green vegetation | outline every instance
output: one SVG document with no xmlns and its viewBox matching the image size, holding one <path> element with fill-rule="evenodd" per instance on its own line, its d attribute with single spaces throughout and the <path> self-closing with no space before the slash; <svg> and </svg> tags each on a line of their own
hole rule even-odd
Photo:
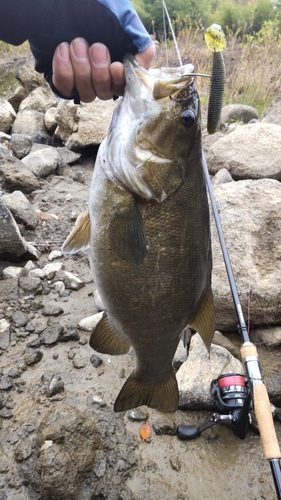
<svg viewBox="0 0 281 500">
<path fill-rule="evenodd" d="M 221 24 L 227 36 L 227 47 L 224 52 L 226 65 L 227 79 L 225 93 L 225 103 L 242 103 L 254 106 L 260 114 L 281 91 L 281 0 L 209 0 L 165 0 L 175 31 L 183 63 L 192 62 L 198 72 L 211 74 L 211 54 L 205 45 L 202 34 L 205 28 L 215 22 Z M 163 42 L 163 23 L 162 4 L 161 0 L 132 0 L 148 30 L 155 35 L 158 41 Z M 166 28 L 168 32 L 168 41 L 158 44 L 156 65 L 178 65 L 176 51 L 168 29 L 168 24 L 166 19 Z M 205 78 L 197 78 L 197 84 L 201 97 L 201 102 L 206 102 L 209 88 L 209 81 Z"/>
</svg>

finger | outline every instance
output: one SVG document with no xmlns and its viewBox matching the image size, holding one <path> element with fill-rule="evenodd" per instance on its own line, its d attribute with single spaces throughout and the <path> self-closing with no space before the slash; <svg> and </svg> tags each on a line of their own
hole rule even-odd
<svg viewBox="0 0 281 500">
<path fill-rule="evenodd" d="M 124 67 L 122 63 L 118 62 L 115 62 L 110 65 L 110 70 L 112 82 L 112 87 L 111 87 L 113 94 L 118 96 L 122 96 L 124 92 L 125 82 L 125 76 Z"/>
<path fill-rule="evenodd" d="M 61 95 L 67 98 L 71 97 L 74 87 L 74 75 L 71 62 L 70 55 L 69 44 L 66 42 L 62 42 L 56 49 L 53 58 L 53 75 L 52 80 L 54 85 L 58 91 Z"/>
<path fill-rule="evenodd" d="M 111 99 L 113 95 L 112 88 L 112 82 L 111 78 L 110 67 L 111 61 L 109 52 L 106 46 L 100 43 L 94 43 L 90 48 L 91 71 L 92 83 L 96 94 L 100 99 L 105 100 Z"/>
<path fill-rule="evenodd" d="M 156 48 L 154 43 L 148 47 L 148 48 L 141 52 L 137 53 L 135 57 L 137 61 L 138 61 L 140 65 L 147 69 L 151 66 L 152 63 L 156 53 Z"/>
<path fill-rule="evenodd" d="M 91 71 L 91 65 L 89 53 L 89 47 L 87 42 L 82 38 L 76 38 L 71 42 L 70 47 L 70 57 L 72 65 L 74 76 L 74 85 L 82 102 L 90 102 L 94 100 L 96 96 L 95 90 L 92 84 Z"/>
</svg>

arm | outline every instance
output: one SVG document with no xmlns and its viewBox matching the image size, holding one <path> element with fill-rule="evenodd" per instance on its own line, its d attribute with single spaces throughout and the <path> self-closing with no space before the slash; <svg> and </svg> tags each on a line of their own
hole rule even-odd
<svg viewBox="0 0 281 500">
<path fill-rule="evenodd" d="M 71 98 L 75 89 L 79 93 L 80 99 L 87 102 L 94 99 L 96 95 L 103 99 L 110 99 L 114 94 L 122 95 L 124 86 L 124 77 L 122 61 L 125 53 L 130 52 L 137 55 L 139 62 L 148 68 L 154 55 L 154 45 L 138 17 L 133 6 L 129 0 L 47 0 L 0 0 L 0 15 L 5 21 L 0 29 L 0 38 L 8 43 L 19 44 L 28 38 L 35 61 L 35 67 L 37 71 L 44 73 L 45 77 L 57 92 L 67 98 Z"/>
</svg>

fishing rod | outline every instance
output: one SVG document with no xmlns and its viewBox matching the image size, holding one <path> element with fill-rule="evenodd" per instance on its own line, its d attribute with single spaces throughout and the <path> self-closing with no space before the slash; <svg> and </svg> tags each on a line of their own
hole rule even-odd
<svg viewBox="0 0 281 500">
<path fill-rule="evenodd" d="M 269 461 L 278 500 L 281 500 L 281 472 L 280 461 L 281 455 L 275 431 L 269 399 L 266 387 L 263 380 L 257 350 L 250 340 L 241 305 L 238 292 L 233 273 L 229 256 L 224 237 L 204 152 L 202 147 L 202 164 L 214 216 L 218 235 L 223 255 L 238 322 L 238 329 L 242 339 L 241 354 L 244 367 L 247 375 L 247 379 L 238 374 L 226 373 L 211 382 L 211 391 L 215 398 L 220 413 L 215 413 L 200 426 L 178 426 L 178 435 L 179 439 L 193 439 L 206 429 L 222 421 L 230 424 L 235 435 L 241 439 L 245 439 L 250 421 L 249 409 L 253 403 L 265 457 Z M 213 63 L 211 88 L 208 112 L 208 133 L 214 133 L 219 122 L 224 90 L 225 76 L 224 61 L 221 53 L 226 44 L 221 27 L 217 25 L 213 25 L 205 31 L 205 40 L 207 45 L 213 52 Z M 227 415 L 220 414 L 227 411 Z"/>
</svg>

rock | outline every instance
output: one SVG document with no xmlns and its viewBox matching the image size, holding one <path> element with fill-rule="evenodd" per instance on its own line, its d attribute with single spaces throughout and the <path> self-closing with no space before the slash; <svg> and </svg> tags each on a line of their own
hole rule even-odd
<svg viewBox="0 0 281 500">
<path fill-rule="evenodd" d="M 48 386 L 48 388 L 46 394 L 47 397 L 51 397 L 54 396 L 54 395 L 64 391 L 64 384 L 59 375 L 54 375 L 51 380 Z"/>
<path fill-rule="evenodd" d="M 163 419 L 153 423 L 153 428 L 156 435 L 176 435 L 176 426 L 174 421 L 169 419 Z"/>
<path fill-rule="evenodd" d="M 41 278 L 31 277 L 27 276 L 29 277 L 20 277 L 19 280 L 19 287 L 23 289 L 24 291 L 29 293 L 31 292 L 37 294 L 35 293 L 39 293 L 42 291 Z"/>
<path fill-rule="evenodd" d="M 253 107 L 248 105 L 240 104 L 229 104 L 222 107 L 221 118 L 221 122 L 242 121 L 246 123 L 253 119 L 258 119 L 258 115 L 257 110 Z"/>
<path fill-rule="evenodd" d="M 190 352 L 186 362 L 181 366 L 176 375 L 179 387 L 180 400 L 179 405 L 180 409 L 201 409 L 214 410 L 216 407 L 211 392 L 211 381 L 223 373 L 228 372 L 233 372 L 242 373 L 244 372 L 241 362 L 234 358 L 225 348 L 212 344 L 209 355 L 198 333 L 191 338 Z"/>
<path fill-rule="evenodd" d="M 280 372 L 278 372 L 274 371 L 264 376 L 264 382 L 266 386 L 268 393 L 270 401 L 276 406 L 280 408 L 281 406 L 281 394 L 280 390 L 281 384 L 281 376 Z"/>
<path fill-rule="evenodd" d="M 88 472 L 95 469 L 101 461 L 99 450 L 101 450 L 101 444 L 96 429 L 95 421 L 87 415 L 74 408 L 61 403 L 56 405 L 56 408 L 51 410 L 43 419 L 39 427 L 37 442 L 38 449 L 41 450 L 38 456 L 36 468 L 40 478 L 39 484 L 40 490 L 40 497 L 44 500 L 50 498 L 54 498 L 62 500 L 74 500 L 82 497 L 82 486 L 87 476 Z M 51 441 L 53 445 L 46 447 L 42 447 L 47 441 Z"/>
<path fill-rule="evenodd" d="M 43 309 L 42 314 L 46 316 L 58 316 L 60 315 L 64 312 L 63 308 L 58 305 L 58 304 L 51 301 L 50 302 L 48 301 L 45 305 Z"/>
<path fill-rule="evenodd" d="M 40 188 L 39 182 L 35 175 L 30 171 L 21 163 L 20 167 L 19 165 L 5 164 L 0 166 L 0 171 L 2 175 L 4 187 L 12 191 L 17 190 L 23 191 L 25 193 L 30 193 Z"/>
<path fill-rule="evenodd" d="M 234 182 L 234 181 L 229 172 L 226 168 L 221 168 L 215 175 L 212 179 L 212 184 L 213 186 L 223 184 L 229 182 Z"/>
<path fill-rule="evenodd" d="M 103 316 L 104 312 L 100 312 L 96 314 L 85 318 L 81 320 L 78 324 L 78 328 L 84 331 L 91 332 L 93 331 L 97 324 Z"/>
<path fill-rule="evenodd" d="M 47 133 L 44 123 L 44 114 L 34 110 L 23 110 L 18 112 L 12 128 L 12 134 L 16 133 L 19 134 L 24 134 L 29 135 L 33 137 L 39 132 Z"/>
<path fill-rule="evenodd" d="M 23 358 L 26 365 L 29 366 L 36 364 L 40 362 L 43 356 L 43 353 L 40 351 L 36 350 L 36 351 L 24 354 Z"/>
<path fill-rule="evenodd" d="M 238 347 L 225 336 L 220 333 L 219 331 L 215 331 L 212 341 L 213 344 L 216 344 L 221 346 L 228 350 L 235 358 L 240 359 L 241 359 L 241 357 L 240 348 Z"/>
<path fill-rule="evenodd" d="M 53 323 L 46 328 L 41 336 L 41 342 L 46 346 L 50 346 L 56 344 L 62 336 L 63 329 L 61 325 L 57 323 Z"/>
<path fill-rule="evenodd" d="M 147 411 L 141 411 L 138 409 L 131 409 L 133 410 L 129 410 L 126 412 L 127 418 L 131 421 L 145 421 L 148 419 L 149 415 Z"/>
<path fill-rule="evenodd" d="M 35 229 L 38 222 L 37 215 L 32 205 L 21 191 L 15 191 L 11 194 L 3 195 L 2 200 L 11 212 L 17 222 L 22 223 L 31 228 Z"/>
<path fill-rule="evenodd" d="M 5 407 L 3 407 L 0 411 L 0 418 L 7 419 L 11 419 L 13 416 L 13 414 L 10 409 L 9 409 Z"/>
<path fill-rule="evenodd" d="M 44 117 L 44 124 L 47 130 L 52 134 L 53 134 L 57 126 L 56 115 L 57 110 L 56 107 L 50 107 L 50 108 L 46 110 Z"/>
<path fill-rule="evenodd" d="M 281 94 L 280 94 L 276 96 L 276 97 L 272 102 L 270 106 L 264 111 L 260 119 L 260 122 L 281 125 Z"/>
<path fill-rule="evenodd" d="M 27 251 L 27 246 L 25 241 L 22 237 L 19 230 L 17 225 L 10 211 L 0 199 L 0 256 L 4 257 L 5 255 L 9 255 L 9 258 L 18 258 L 24 255 Z"/>
<path fill-rule="evenodd" d="M 48 109 L 56 106 L 58 99 L 54 94 L 46 82 L 45 85 L 41 87 L 38 87 L 31 92 L 21 103 L 19 107 L 19 111 L 28 110 L 35 110 L 45 114 Z"/>
<path fill-rule="evenodd" d="M 94 354 L 90 357 L 90 363 L 96 368 L 98 368 L 103 362 L 103 360 L 98 356 Z"/>
<path fill-rule="evenodd" d="M 211 174 L 215 174 L 220 168 L 226 168 L 230 172 L 234 179 L 244 179 L 249 178 L 253 179 L 270 178 L 281 179 L 281 169 L 279 160 L 281 153 L 281 144 L 280 140 L 281 132 L 281 126 L 272 124 L 262 123 L 258 123 L 240 127 L 230 134 L 225 136 L 214 143 L 210 148 L 207 157 L 209 170 Z"/>
<path fill-rule="evenodd" d="M 58 258 L 61 258 L 62 256 L 62 252 L 58 250 L 55 250 L 53 251 L 49 254 L 48 259 L 50 262 Z"/>
<path fill-rule="evenodd" d="M 28 273 L 26 269 L 21 267 L 11 266 L 6 267 L 8 268 L 3 269 L 3 277 L 4 279 L 17 278 L 27 276 Z"/>
<path fill-rule="evenodd" d="M 102 101 L 97 99 L 91 103 L 80 105 L 76 105 L 71 101 L 60 101 L 57 108 L 56 119 L 58 126 L 55 133 L 65 144 L 70 150 L 75 151 L 94 145 L 99 145 L 106 136 L 116 104 L 113 100 L 109 101 Z"/>
<path fill-rule="evenodd" d="M 43 270 L 45 274 L 48 279 L 52 279 L 55 275 L 56 273 L 60 271 L 64 268 L 64 264 L 62 263 L 57 262 L 57 263 L 48 264 L 44 266 Z"/>
<path fill-rule="evenodd" d="M 10 331 L 10 323 L 5 319 L 0 319 L 0 349 L 5 350 L 9 347 Z"/>
<path fill-rule="evenodd" d="M 56 281 L 53 285 L 54 290 L 60 294 L 61 294 L 65 292 L 65 286 L 63 282 L 64 281 Z"/>
<path fill-rule="evenodd" d="M 21 159 L 28 155 L 31 149 L 33 142 L 32 137 L 31 135 L 23 134 L 13 133 L 11 137 L 11 139 L 10 143 L 11 149 L 17 158 Z"/>
<path fill-rule="evenodd" d="M 43 270 L 38 268 L 36 269 L 32 269 L 28 272 L 28 276 L 30 277 L 34 277 L 42 279 L 45 277 L 45 274 Z"/>
<path fill-rule="evenodd" d="M 18 327 L 22 327 L 27 325 L 28 321 L 28 316 L 21 311 L 15 311 L 12 316 L 12 322 Z"/>
<path fill-rule="evenodd" d="M 73 366 L 78 369 L 84 368 L 87 364 L 87 359 L 81 355 L 75 355 L 74 359 L 73 360 Z"/>
<path fill-rule="evenodd" d="M 69 148 L 65 147 L 59 147 L 56 149 L 59 155 L 59 161 L 61 164 L 65 164 L 70 165 L 73 163 L 77 162 L 81 157 L 82 156 L 81 153 L 78 153 L 70 150 Z"/>
<path fill-rule="evenodd" d="M 5 133 L 9 133 L 16 117 L 16 113 L 11 104 L 6 100 L 2 98 L 0 98 L 0 131 Z"/>
<path fill-rule="evenodd" d="M 276 347 L 281 345 L 281 329 L 280 325 L 275 327 L 265 327 L 261 329 L 259 329 L 251 330 L 251 338 L 252 342 L 256 345 L 261 344 L 263 344 L 270 347 Z"/>
<path fill-rule="evenodd" d="M 8 391 L 13 388 L 13 385 L 8 377 L 3 375 L 0 375 L 0 390 L 7 391 Z"/>
<path fill-rule="evenodd" d="M 86 402 L 88 406 L 96 408 L 102 408 L 106 406 L 106 404 L 103 398 L 97 395 L 90 395 L 89 397 L 88 395 Z"/>
<path fill-rule="evenodd" d="M 43 148 L 38 151 L 32 152 L 21 160 L 27 168 L 35 175 L 38 177 L 44 178 L 54 173 L 58 165 L 59 156 L 56 150 L 48 148 Z"/>
<path fill-rule="evenodd" d="M 72 273 L 67 271 L 59 271 L 57 274 L 58 279 L 63 281 L 65 285 L 65 287 L 74 290 L 78 290 L 84 286 L 85 286 L 85 282 L 81 280 Z"/>
<path fill-rule="evenodd" d="M 182 364 L 186 361 L 187 357 L 187 349 L 182 341 L 180 341 L 176 352 L 173 361 L 173 365 L 176 371 L 177 370 L 178 370 Z"/>
<path fill-rule="evenodd" d="M 14 457 L 17 462 L 22 462 L 26 460 L 31 456 L 34 451 L 35 446 L 34 445 L 34 438 L 30 437 L 20 441 L 20 442 L 17 446 L 14 453 Z"/>
<path fill-rule="evenodd" d="M 8 377 L 15 379 L 13 378 L 19 378 L 21 374 L 21 372 L 18 366 L 15 366 L 11 368 L 8 373 Z"/>
<path fill-rule="evenodd" d="M 79 341 L 80 338 L 76 328 L 67 327 L 65 328 L 64 328 L 62 336 L 60 338 L 60 342 L 77 341 Z"/>
<path fill-rule="evenodd" d="M 218 209 L 233 271 L 239 293 L 244 315 L 246 320 L 248 315 L 247 307 L 249 286 L 251 287 L 251 327 L 255 328 L 265 325 L 281 324 L 281 314 L 279 279 L 281 272 L 281 228 L 280 224 L 281 212 L 281 184 L 274 180 L 264 179 L 255 181 L 242 181 L 215 186 L 214 191 Z M 236 331 L 237 319 L 223 260 L 213 217 L 211 216 L 212 245 L 213 255 L 213 269 L 212 284 L 216 314 L 216 328 L 222 332 L 229 331 Z"/>
</svg>

